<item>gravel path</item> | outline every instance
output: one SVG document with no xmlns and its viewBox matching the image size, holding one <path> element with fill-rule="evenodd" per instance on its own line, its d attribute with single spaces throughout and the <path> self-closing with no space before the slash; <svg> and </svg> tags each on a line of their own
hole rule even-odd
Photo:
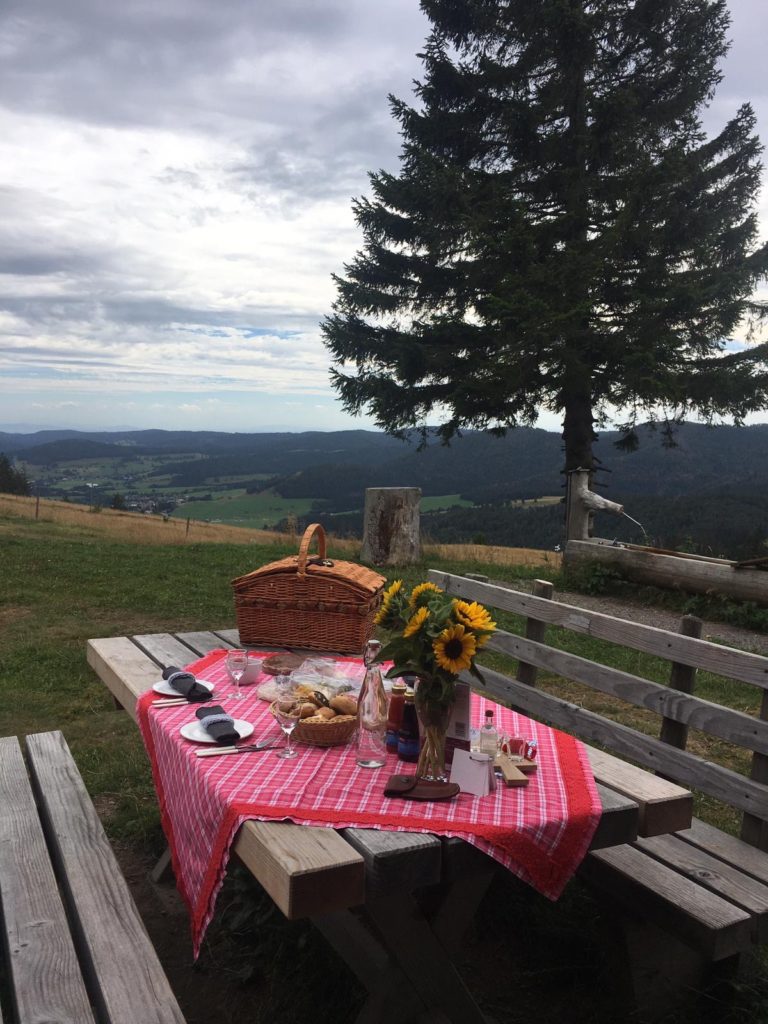
<svg viewBox="0 0 768 1024">
<path fill-rule="evenodd" d="M 600 595 L 594 596 L 576 592 L 561 591 L 556 589 L 553 598 L 564 603 L 636 622 L 677 632 L 682 613 L 656 608 L 640 602 Z M 710 620 L 704 620 L 702 638 L 768 656 L 768 635 Z M 529 591 L 531 587 L 527 582 L 521 580 L 514 583 L 494 579 L 494 584 L 510 588 Z"/>
</svg>

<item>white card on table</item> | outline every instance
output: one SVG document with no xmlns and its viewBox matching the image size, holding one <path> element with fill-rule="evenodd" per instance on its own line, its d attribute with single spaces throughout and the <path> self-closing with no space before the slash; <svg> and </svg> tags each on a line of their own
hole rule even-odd
<svg viewBox="0 0 768 1024">
<path fill-rule="evenodd" d="M 495 789 L 495 780 L 493 766 L 493 759 L 487 754 L 455 749 L 451 770 L 450 781 L 459 785 L 461 791 L 482 797 Z"/>
</svg>

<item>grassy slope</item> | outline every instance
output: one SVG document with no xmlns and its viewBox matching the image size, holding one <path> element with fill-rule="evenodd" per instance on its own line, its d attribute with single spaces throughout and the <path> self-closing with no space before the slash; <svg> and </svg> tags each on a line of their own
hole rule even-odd
<svg viewBox="0 0 768 1024">
<path fill-rule="evenodd" d="M 295 540 L 281 546 L 249 544 L 142 545 L 99 536 L 84 528 L 0 517 L 0 556 L 4 570 L 0 579 L 0 736 L 62 728 L 110 833 L 146 850 L 158 850 L 162 844 L 156 800 L 139 734 L 129 717 L 116 711 L 107 692 L 85 663 L 85 641 L 94 636 L 229 626 L 234 620 L 229 579 L 262 563 L 295 551 Z M 543 1023 L 563 1019 L 604 1024 L 617 1020 L 595 991 L 603 966 L 596 909 L 579 886 L 570 886 L 562 905 L 554 909 L 506 875 L 495 884 L 479 925 L 504 944 L 510 921 L 525 916 L 530 941 L 516 953 L 514 970 L 510 972 L 507 953 L 482 982 L 483 964 L 474 964 L 489 1007 L 505 1022 L 506 999 L 521 1000 Z M 587 657 L 607 656 L 623 668 L 663 679 L 664 665 L 582 637 L 576 639 L 577 652 Z M 763 1002 L 761 974 L 754 989 L 745 995 L 747 1007 L 722 1016 L 721 1021 L 753 1020 Z M 458 572 L 483 571 L 483 563 L 429 558 L 429 566 Z M 493 574 L 507 579 L 542 575 L 542 568 L 497 566 Z M 270 942 L 286 943 L 295 930 L 272 920 Z M 739 700 L 714 680 L 704 682 L 714 699 Z M 423 579 L 426 566 L 416 566 L 403 573 L 408 584 Z M 541 1013 L 541 972 L 548 978 L 548 1007 Z M 259 955 L 273 956 L 274 947 L 261 935 Z M 520 622 L 505 616 L 500 624 L 519 629 Z"/>
</svg>

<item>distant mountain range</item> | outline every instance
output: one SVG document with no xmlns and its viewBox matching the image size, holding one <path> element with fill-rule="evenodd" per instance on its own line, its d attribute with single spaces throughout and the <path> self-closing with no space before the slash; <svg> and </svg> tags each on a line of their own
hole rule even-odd
<svg viewBox="0 0 768 1024">
<path fill-rule="evenodd" d="M 562 441 L 558 433 L 521 427 L 501 438 L 469 430 L 446 447 L 435 442 L 420 451 L 416 442 L 403 442 L 378 431 L 354 431 L 257 434 L 153 430 L 109 432 L 43 431 L 32 434 L 0 433 L 0 451 L 23 459 L 31 471 L 75 459 L 125 459 L 138 455 L 164 455 L 163 473 L 174 487 L 199 488 L 214 478 L 253 477 L 246 487 L 253 492 L 269 486 L 284 497 L 312 499 L 319 503 L 313 517 L 325 517 L 348 530 L 358 530 L 364 490 L 372 486 L 418 486 L 425 496 L 457 494 L 485 508 L 480 516 L 477 509 L 453 509 L 424 519 L 435 539 L 458 540 L 481 536 L 489 543 L 532 543 L 533 532 L 544 547 L 562 540 L 562 508 L 514 509 L 508 502 L 564 494 Z M 763 554 L 762 542 L 768 538 L 768 425 L 711 428 L 687 422 L 677 429 L 674 448 L 663 447 L 660 434 L 648 427 L 640 428 L 640 449 L 630 454 L 615 448 L 618 432 L 602 432 L 595 449 L 602 463 L 595 487 L 642 522 L 656 543 L 687 545 L 739 557 Z M 612 519 L 604 530 L 625 536 L 624 526 Z"/>
<path fill-rule="evenodd" d="M 278 477 L 278 488 L 285 496 L 325 498 L 338 508 L 349 507 L 367 486 L 420 486 L 425 494 L 460 493 L 480 504 L 559 494 L 562 489 L 562 443 L 558 433 L 519 427 L 501 438 L 469 430 L 446 447 L 435 442 L 419 452 L 416 443 L 403 442 L 378 431 L 354 431 L 259 434 L 151 430 L 112 432 L 42 431 L 32 434 L 0 433 L 0 450 L 37 467 L 74 459 L 126 457 L 130 455 L 179 454 L 181 461 L 163 466 L 179 486 L 195 486 L 208 477 L 232 474 L 269 474 Z M 602 432 L 596 450 L 605 471 L 598 474 L 597 488 L 620 502 L 630 495 L 673 496 L 745 492 L 768 493 L 768 424 L 739 428 L 727 426 L 712 428 L 686 422 L 676 431 L 676 448 L 663 448 L 659 434 L 647 427 L 640 428 L 640 450 L 629 454 L 614 448 L 617 432 Z M 205 458 L 187 461 L 192 452 Z"/>
</svg>

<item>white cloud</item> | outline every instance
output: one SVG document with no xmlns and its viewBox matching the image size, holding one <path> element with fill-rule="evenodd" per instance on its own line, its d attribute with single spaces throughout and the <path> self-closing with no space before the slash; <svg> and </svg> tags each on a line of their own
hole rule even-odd
<svg viewBox="0 0 768 1024">
<path fill-rule="evenodd" d="M 5 417 L 21 422 L 30 408 L 89 414 L 89 426 L 114 425 L 116 416 L 130 414 L 149 426 L 185 407 L 204 427 L 238 411 L 252 428 L 284 416 L 293 428 L 350 425 L 328 384 L 328 358 L 317 327 L 336 296 L 331 278 L 360 246 L 349 197 L 366 193 L 368 170 L 398 165 L 399 138 L 386 101 L 389 91 L 407 99 L 422 68 L 417 56 L 428 27 L 416 0 L 371 4 L 369 0 L 197 0 L 131 0 L 112 5 L 95 0 L 6 0 L 0 20 L 0 374 Z M 734 47 L 707 122 L 720 127 L 744 98 L 754 101 L 760 135 L 768 142 L 768 91 L 762 75 L 761 41 L 768 35 L 768 9 L 763 0 L 732 0 Z M 768 190 L 761 204 L 761 229 L 768 238 Z M 71 407 L 61 406 L 61 393 L 74 396 Z"/>
</svg>

